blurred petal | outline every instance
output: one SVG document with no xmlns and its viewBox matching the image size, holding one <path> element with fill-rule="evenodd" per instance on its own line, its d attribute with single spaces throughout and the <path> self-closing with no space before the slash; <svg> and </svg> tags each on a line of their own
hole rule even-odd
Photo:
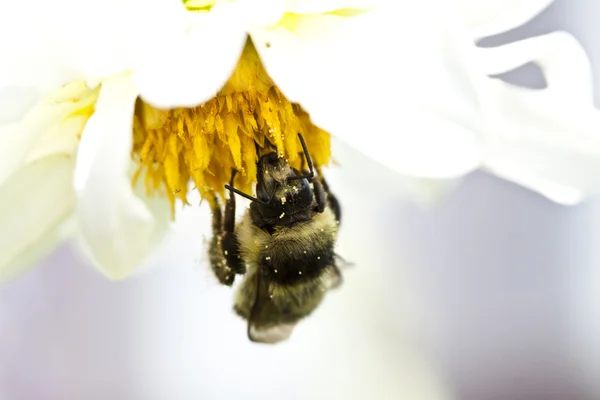
<svg viewBox="0 0 600 400">
<path fill-rule="evenodd" d="M 139 18 L 140 8 L 136 9 L 136 5 L 143 5 L 141 1 L 130 0 L 120 1 L 99 1 L 61 0 L 57 2 L 42 2 L 43 8 L 35 12 L 43 12 L 46 7 L 49 14 L 44 19 L 44 29 L 41 38 L 60 60 L 80 77 L 100 79 L 105 77 L 132 68 L 131 49 L 135 47 L 135 42 L 143 32 L 136 29 L 135 23 Z"/>
<path fill-rule="evenodd" d="M 313 122 L 380 162 L 402 174 L 434 179 L 460 176 L 478 167 L 480 162 L 480 152 L 477 132 L 480 115 L 479 104 L 480 74 L 473 70 L 471 43 L 452 17 L 453 10 L 445 2 L 430 0 L 416 3 L 408 14 L 395 7 L 372 12 L 353 20 L 353 28 L 347 30 L 346 40 L 325 50 L 331 55 L 304 59 L 296 71 L 322 69 L 321 73 L 307 74 L 311 80 L 298 79 L 294 87 L 291 76 L 285 80 L 278 74 L 276 80 L 282 79 L 281 89 L 303 105 L 310 114 Z M 384 54 L 376 43 L 389 43 L 388 52 Z M 431 14 L 431 8 L 439 8 L 438 12 Z M 265 66 L 271 71 L 271 62 Z"/>
<path fill-rule="evenodd" d="M 554 0 L 460 0 L 461 11 L 475 38 L 480 38 L 508 31 L 521 25 L 532 19 L 551 4 Z"/>
<path fill-rule="evenodd" d="M 257 1 L 240 1 L 235 4 L 236 12 L 244 16 L 246 32 L 253 27 L 271 26 L 279 23 L 287 8 L 288 0 L 261 0 Z M 216 9 L 212 8 L 211 13 Z"/>
<path fill-rule="evenodd" d="M 64 242 L 71 239 L 76 236 L 76 226 L 74 218 L 71 214 L 66 220 L 45 232 L 43 236 L 36 241 L 35 246 L 26 249 L 15 257 L 10 264 L 5 270 L 0 270 L 0 282 L 14 278 L 26 272 L 30 269 L 34 268 Z"/>
<path fill-rule="evenodd" d="M 485 166 L 495 174 L 527 186 L 558 202 L 571 204 L 584 195 L 590 193 L 600 193 L 600 117 L 600 112 L 590 107 L 581 107 L 578 102 L 570 98 L 558 97 L 546 90 L 537 92 L 498 82 L 494 97 L 497 101 L 497 110 L 491 112 L 488 119 L 490 126 L 484 131 L 485 153 Z"/>
<path fill-rule="evenodd" d="M 589 106 L 593 103 L 593 81 L 591 64 L 585 51 L 577 39 L 572 35 L 566 32 L 558 31 L 501 46 L 490 48 L 478 48 L 479 63 L 483 66 L 484 73 L 491 75 L 500 74 L 519 67 L 530 62 L 536 63 L 541 69 L 546 79 L 548 90 L 552 91 L 556 96 L 563 96 L 571 101 L 577 101 Z"/>
<path fill-rule="evenodd" d="M 182 2 L 186 5 L 185 6 L 191 9 L 195 8 L 197 8 L 195 9 L 208 7 L 213 6 L 216 0 L 185 0 Z"/>
<path fill-rule="evenodd" d="M 0 43 L 0 52 L 2 56 L 0 62 L 0 86 L 5 87 L 11 85 L 33 88 L 41 94 L 59 87 L 73 77 L 67 69 L 57 64 L 56 45 L 61 44 L 58 40 L 53 45 L 52 30 L 50 21 L 54 22 L 53 19 L 52 6 L 60 6 L 59 2 L 47 2 L 34 0 L 27 2 L 0 2 L 0 35 L 3 39 Z"/>
<path fill-rule="evenodd" d="M 0 146 L 0 184 L 12 174 L 21 164 L 24 160 L 28 151 L 38 138 L 44 132 L 41 130 L 35 130 L 21 129 L 20 124 L 14 123 L 9 125 L 0 126 L 0 142 L 2 142 L 2 146 Z"/>
<path fill-rule="evenodd" d="M 20 122 L 7 125 L 0 126 L 0 177 L 0 183 L 24 162 L 32 161 L 50 155 L 59 153 L 74 156 L 78 142 L 78 137 L 91 111 L 97 96 L 97 91 L 88 89 L 83 82 L 74 82 L 53 93 L 36 104 Z"/>
<path fill-rule="evenodd" d="M 594 108 L 592 75 L 589 61 L 579 42 L 572 35 L 562 32 L 556 32 L 495 48 L 481 49 L 481 60 L 485 60 L 486 73 L 503 72 L 531 61 L 539 65 L 544 73 L 548 88 L 541 90 L 532 90 L 513 86 L 497 80 L 490 82 L 490 91 L 487 100 L 487 119 L 489 126 L 483 131 L 486 153 L 485 166 L 494 173 L 535 190 L 555 201 L 566 204 L 573 204 L 589 193 L 600 193 L 600 183 L 597 178 L 600 173 L 600 111 Z"/>
<path fill-rule="evenodd" d="M 519 165 L 513 166 L 509 163 L 505 162 L 496 167 L 488 168 L 489 171 L 504 179 L 515 183 L 538 193 L 552 201 L 564 205 L 576 205 L 585 199 L 584 192 L 546 180 Z"/>
<path fill-rule="evenodd" d="M 190 14 L 183 8 L 173 11 L 171 21 L 173 29 L 164 29 L 158 34 L 146 38 L 140 42 L 141 53 L 138 59 L 138 64 L 134 74 L 135 83 L 143 99 L 157 108 L 193 107 L 213 97 L 231 75 L 237 63 L 247 38 L 246 25 L 235 7 L 225 4 L 221 6 L 215 5 L 210 13 Z"/>
<path fill-rule="evenodd" d="M 75 163 L 73 159 L 62 156 L 52 156 L 24 166 L 11 175 L 0 187 L 0 224 L 6 233 L 0 236 L 0 279 L 12 277 L 30 266 L 34 262 L 50 252 L 64 237 L 65 232 L 61 229 L 65 220 L 71 215 L 74 209 L 75 199 L 72 187 L 72 177 Z"/>
<path fill-rule="evenodd" d="M 15 122 L 23 118 L 28 111 L 35 105 L 39 98 L 40 94 L 37 88 L 31 87 L 10 85 L 12 86 L 8 86 L 0 87 L 0 125 Z"/>
<path fill-rule="evenodd" d="M 291 13 L 298 14 L 320 14 L 334 11 L 342 9 L 370 9 L 389 0 L 288 0 L 286 6 L 286 10 Z"/>
<path fill-rule="evenodd" d="M 33 0 L 0 5 L 0 37 L 12 39 L 0 42 L 0 51 L 3 55 L 0 72 L 11 77 L 11 82 L 27 86 L 41 86 L 42 95 L 74 79 L 91 78 L 99 79 L 132 67 L 131 51 L 142 32 L 137 30 L 134 24 L 139 18 L 140 9 L 135 7 L 142 4 L 140 0 L 106 1 L 55 0 L 50 2 L 42 0 Z"/>
<path fill-rule="evenodd" d="M 327 171 L 328 181 L 331 176 L 339 180 L 347 180 L 352 177 L 353 185 L 363 186 L 372 184 L 373 177 L 377 176 L 379 182 L 385 182 L 386 194 L 389 198 L 403 198 L 419 206 L 425 206 L 432 205 L 442 200 L 460 184 L 461 179 L 442 179 L 442 180 L 419 178 L 396 173 L 375 160 L 366 156 L 362 150 L 350 146 L 345 142 L 334 137 L 331 142 L 332 152 L 335 156 L 336 162 L 341 168 L 332 168 Z"/>
<path fill-rule="evenodd" d="M 150 206 L 134 193 L 131 182 L 131 169 L 132 129 L 134 107 L 137 94 L 129 75 L 122 75 L 106 80 L 102 85 L 95 112 L 86 125 L 79 151 L 75 181 L 75 187 L 79 198 L 77 214 L 80 229 L 89 250 L 101 271 L 112 279 L 122 279 L 134 272 L 162 237 L 165 231 L 165 224 L 161 223 L 169 209 L 168 201 L 158 201 Z"/>
<path fill-rule="evenodd" d="M 306 107 L 310 107 L 311 100 L 322 102 L 323 96 L 322 89 L 331 86 L 327 81 L 343 71 L 338 69 L 338 63 L 345 61 L 340 59 L 346 53 L 354 52 L 351 48 L 351 41 L 355 39 L 352 33 L 352 29 L 362 29 L 361 21 L 357 21 L 357 17 L 347 18 L 334 15 L 305 15 L 301 16 L 286 14 L 278 25 L 268 28 L 251 30 L 250 35 L 264 65 L 271 78 L 291 101 L 301 103 Z M 310 79 L 298 79 L 303 76 Z"/>
</svg>

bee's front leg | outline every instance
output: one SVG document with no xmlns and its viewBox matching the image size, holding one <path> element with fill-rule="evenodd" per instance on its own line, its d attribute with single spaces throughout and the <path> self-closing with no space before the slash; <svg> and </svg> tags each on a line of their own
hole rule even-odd
<svg viewBox="0 0 600 400">
<path fill-rule="evenodd" d="M 220 283 L 229 286 L 233 284 L 235 278 L 235 274 L 241 274 L 245 273 L 245 267 L 243 262 L 239 253 L 239 244 L 235 235 L 235 197 L 231 193 L 226 202 L 224 213 L 221 208 L 219 201 L 216 195 L 213 198 L 211 209 L 213 216 L 213 236 L 210 243 L 209 252 L 209 258 L 212 270 Z M 231 185 L 233 185 L 234 172 L 231 179 Z"/>
</svg>

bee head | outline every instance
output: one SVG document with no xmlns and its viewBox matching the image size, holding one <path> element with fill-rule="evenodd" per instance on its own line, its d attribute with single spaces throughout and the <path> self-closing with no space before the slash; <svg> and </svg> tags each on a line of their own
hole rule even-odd
<svg viewBox="0 0 600 400">
<path fill-rule="evenodd" d="M 290 167 L 287 161 L 282 158 L 278 157 L 276 153 L 270 153 L 261 157 L 257 165 L 257 180 L 256 193 L 259 200 L 267 206 L 278 208 L 284 211 L 294 208 L 303 208 L 308 207 L 312 204 L 313 194 L 308 179 L 300 174 L 298 170 Z"/>
<path fill-rule="evenodd" d="M 255 224 L 261 227 L 288 226 L 297 222 L 308 220 L 314 216 L 315 212 L 313 204 L 314 194 L 309 181 L 314 176 L 312 163 L 302 136 L 298 134 L 300 139 L 309 168 L 309 174 L 305 175 L 290 166 L 287 160 L 273 152 L 261 156 L 257 164 L 257 172 L 256 199 L 229 186 L 225 188 L 251 200 L 250 214 Z"/>
</svg>

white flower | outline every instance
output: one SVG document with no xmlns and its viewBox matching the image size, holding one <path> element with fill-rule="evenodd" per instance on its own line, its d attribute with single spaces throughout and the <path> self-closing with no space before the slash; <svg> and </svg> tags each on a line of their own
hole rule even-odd
<svg viewBox="0 0 600 400">
<path fill-rule="evenodd" d="M 594 182 L 577 176 L 585 186 L 554 174 L 565 150 L 575 161 L 566 167 L 586 168 L 596 163 L 596 144 L 587 136 L 557 145 L 556 139 L 570 135 L 573 123 L 564 117 L 565 127 L 550 138 L 510 121 L 516 114 L 537 130 L 557 114 L 548 114 L 541 104 L 532 111 L 518 104 L 534 94 L 521 88 L 522 95 L 487 76 L 506 68 L 506 64 L 480 55 L 508 52 L 508 69 L 537 56 L 531 41 L 496 49 L 477 49 L 474 42 L 478 35 L 509 29 L 533 16 L 549 2 L 539 0 L 521 1 L 506 9 L 499 0 L 478 3 L 477 12 L 464 0 L 462 12 L 447 1 L 389 2 L 381 6 L 372 1 L 344 0 L 187 1 L 190 11 L 177 1 L 114 0 L 100 3 L 63 0 L 33 7 L 43 16 L 29 20 L 31 7 L 0 9 L 0 26 L 16 39 L 0 48 L 8 56 L 0 65 L 0 122 L 8 122 L 0 130 L 3 153 L 0 162 L 0 185 L 4 230 L 17 232 L 0 241 L 0 276 L 11 274 L 36 256 L 59 242 L 73 225 L 66 224 L 73 216 L 85 247 L 100 269 L 113 280 L 130 276 L 162 238 L 169 224 L 169 201 L 164 197 L 147 197 L 144 187 L 165 185 L 172 204 L 176 196 L 185 200 L 188 179 L 217 188 L 223 182 L 227 167 L 211 171 L 217 181 L 201 174 L 215 158 L 201 139 L 188 148 L 175 131 L 209 124 L 231 150 L 232 160 L 224 161 L 251 175 L 253 157 L 238 130 L 261 124 L 276 129 L 313 129 L 317 143 L 321 134 L 299 110 L 274 117 L 264 101 L 272 100 L 292 109 L 288 101 L 298 103 L 310 113 L 312 121 L 378 161 L 407 176 L 437 180 L 458 177 L 481 166 L 547 194 L 557 185 L 591 191 Z M 215 121 L 208 106 L 238 108 L 234 94 L 245 84 L 260 115 Z M 255 50 L 276 87 L 272 98 L 259 86 L 272 84 L 261 72 Z M 545 168 L 532 168 L 529 155 L 548 156 L 538 163 Z M 162 157 L 162 169 L 151 169 L 156 157 Z M 75 82 L 49 95 L 52 88 L 71 81 Z M 326 161 L 328 154 L 316 147 L 316 155 Z M 286 140 L 288 154 L 294 154 L 295 145 Z M 510 136 L 507 130 L 520 129 L 519 137 Z M 590 158 L 580 157 L 582 148 L 589 150 Z M 527 152 L 514 152 L 528 142 Z M 41 73 L 48 64 L 53 73 Z M 144 178 L 135 180 L 136 168 Z M 136 105 L 138 95 L 146 102 Z M 36 99 L 40 105 L 29 111 Z M 516 97 L 507 107 L 508 96 Z M 76 80 L 86 79 L 88 87 Z M 207 108 L 196 107 L 207 101 Z"/>
<path fill-rule="evenodd" d="M 136 99 L 141 95 L 147 102 L 161 107 L 194 106 L 212 98 L 228 79 L 237 64 L 249 34 L 269 54 L 274 76 L 287 74 L 318 90 L 319 76 L 286 59 L 296 47 L 312 60 L 318 60 L 326 45 L 317 28 L 342 40 L 345 25 L 369 9 L 356 1 L 317 1 L 189 2 L 197 12 L 190 12 L 179 2 L 114 1 L 101 3 L 62 0 L 49 5 L 43 2 L 15 8 L 6 5 L 3 11 L 5 33 L 18 39 L 3 46 L 4 54 L 10 54 L 0 66 L 3 75 L 5 102 L 0 109 L 0 121 L 11 122 L 2 128 L 0 139 L 6 144 L 0 176 L 2 198 L 7 202 L 3 227 L 9 231 L 18 225 L 21 235 L 7 235 L 1 247 L 6 250 L 0 264 L 2 275 L 12 274 L 22 254 L 30 254 L 30 247 L 49 236 L 74 214 L 85 249 L 104 274 L 116 280 L 128 276 L 140 265 L 166 232 L 170 215 L 168 199 L 146 196 L 142 179 L 132 188 L 133 115 Z M 33 100 L 45 97 L 40 106 L 22 115 L 26 107 L 9 108 L 8 90 L 22 96 L 22 103 L 29 105 Z M 48 131 L 69 137 L 69 148 L 60 148 L 50 140 L 42 140 Z M 49 93 L 54 86 L 76 79 L 86 79 L 90 88 L 77 84 Z M 50 62 L 60 73 L 41 75 L 36 73 Z M 27 211 L 32 205 L 21 200 L 25 196 L 37 206 L 44 219 Z M 81 96 L 94 98 L 93 109 L 82 105 Z M 295 23 L 302 32 L 295 40 L 286 39 L 294 29 Z M 84 120 L 79 129 L 66 129 L 73 119 Z M 39 202 L 43 190 L 52 192 L 42 196 L 56 202 Z M 36 9 L 36 15 L 29 19 L 31 8 Z M 93 3 L 93 17 L 86 14 Z M 32 160 L 30 153 L 44 153 Z M 33 178 L 46 182 L 41 187 Z M 45 114 L 56 117 L 43 121 Z"/>
</svg>

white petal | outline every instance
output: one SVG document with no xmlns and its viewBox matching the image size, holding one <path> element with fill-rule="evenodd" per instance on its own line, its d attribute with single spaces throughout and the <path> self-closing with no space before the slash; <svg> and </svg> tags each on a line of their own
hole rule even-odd
<svg viewBox="0 0 600 400">
<path fill-rule="evenodd" d="M 461 0 L 460 5 L 466 22 L 470 27 L 474 37 L 479 38 L 505 32 L 521 25 L 532 19 L 551 4 L 554 0 Z"/>
<path fill-rule="evenodd" d="M 54 156 L 42 159 L 21 168 L 8 178 L 0 187 L 0 224 L 4 232 L 0 237 L 0 279 L 9 278 L 26 269 L 34 262 L 50 252 L 65 237 L 62 228 L 64 221 L 73 213 L 75 200 L 71 182 L 75 163 L 73 159 L 59 156 Z"/>
<path fill-rule="evenodd" d="M 320 14 L 345 9 L 363 9 L 365 10 L 372 9 L 388 1 L 396 1 L 394 0 L 287 0 L 287 11 L 296 14 Z"/>
<path fill-rule="evenodd" d="M 0 126 L 0 142 L 3 144 L 0 147 L 0 184 L 12 174 L 23 162 L 29 150 L 33 145 L 39 136 L 43 134 L 43 130 L 23 130 L 17 122 L 9 125 Z"/>
<path fill-rule="evenodd" d="M 85 110 L 91 110 L 98 92 L 87 89 L 82 82 L 75 82 L 64 87 L 38 102 L 20 122 L 7 125 L 0 126 L 0 177 L 0 183 L 24 162 L 28 162 L 54 154 L 61 154 L 73 157 L 78 144 L 78 136 L 81 132 L 88 114 Z"/>
<path fill-rule="evenodd" d="M 286 10 L 286 7 L 288 0 L 261 0 L 257 1 L 244 1 L 236 3 L 237 12 L 244 16 L 247 21 L 246 30 L 253 27 L 270 26 L 276 24 L 280 21 Z"/>
<path fill-rule="evenodd" d="M 55 89 L 73 79 L 87 77 L 101 78 L 131 68 L 130 53 L 135 40 L 139 40 L 139 34 L 144 33 L 137 30 L 135 24 L 139 17 L 140 9 L 135 10 L 135 4 L 142 4 L 139 0 L 92 2 L 94 1 L 60 0 L 49 2 L 41 0 L 33 0 L 26 3 L 0 5 L 0 37 L 11 37 L 0 44 L 3 60 L 0 71 L 5 69 L 22 84 L 42 84 L 46 90 Z"/>
<path fill-rule="evenodd" d="M 585 51 L 579 41 L 572 35 L 566 32 L 558 31 L 501 46 L 489 48 L 478 48 L 477 53 L 484 72 L 490 75 L 503 73 L 521 66 L 532 61 L 539 65 L 546 79 L 548 89 L 553 91 L 556 96 L 563 96 L 571 101 L 576 101 L 589 105 L 593 103 L 593 82 L 591 65 Z"/>
<path fill-rule="evenodd" d="M 15 278 L 35 267 L 62 244 L 76 236 L 77 231 L 73 216 L 72 215 L 55 227 L 48 229 L 33 247 L 25 249 L 13 259 L 6 269 L 0 271 L 0 282 Z"/>
<path fill-rule="evenodd" d="M 471 130 L 429 111 L 412 107 L 408 104 L 397 102 L 394 108 L 389 107 L 379 109 L 382 115 L 370 119 L 353 115 L 350 111 L 347 118 L 331 122 L 329 130 L 342 140 L 376 161 L 401 174 L 418 178 L 445 179 L 459 177 L 477 168 L 481 160 L 479 143 Z"/>
<path fill-rule="evenodd" d="M 492 165 L 492 168 L 484 167 L 488 171 L 507 180 L 534 191 L 554 202 L 564 205 L 575 205 L 581 202 L 585 199 L 585 195 L 582 191 L 558 184 L 544 179 L 519 165 L 514 165 L 504 162 L 498 167 Z"/>
<path fill-rule="evenodd" d="M 169 211 L 168 203 L 163 201 L 160 206 L 150 208 L 132 189 L 130 173 L 132 141 L 132 124 L 135 101 L 137 95 L 130 76 L 118 76 L 105 81 L 102 86 L 95 113 L 87 123 L 79 150 L 75 180 L 75 186 L 79 199 L 77 213 L 80 228 L 88 248 L 101 271 L 112 279 L 123 279 L 132 273 L 142 263 L 165 232 L 164 215 Z"/>
<path fill-rule="evenodd" d="M 215 5 L 210 12 L 191 15 L 183 10 L 184 14 L 172 18 L 178 21 L 177 26 L 140 42 L 140 47 L 143 52 L 138 57 L 134 78 L 138 89 L 144 100 L 158 108 L 193 107 L 213 97 L 231 75 L 237 63 L 247 37 L 245 20 L 235 7 L 225 4 L 221 7 Z"/>
<path fill-rule="evenodd" d="M 588 194 L 600 194 L 600 111 L 594 109 L 590 106 L 584 107 L 577 101 L 570 98 L 557 97 L 548 90 L 538 92 L 511 86 L 498 81 L 493 97 L 498 101 L 496 113 L 488 115 L 489 127 L 483 132 L 486 151 L 485 166 L 495 174 L 531 188 L 556 201 L 567 204 L 571 204 Z"/>
<path fill-rule="evenodd" d="M 39 92 L 35 87 L 19 86 L 11 86 L 0 87 L 0 125 L 15 122 L 23 118 L 28 111 L 36 104 L 40 96 Z"/>
<path fill-rule="evenodd" d="M 184 0 L 184 3 L 186 7 L 191 8 L 202 8 L 212 6 L 217 1 L 215 0 Z"/>
<path fill-rule="evenodd" d="M 350 19 L 332 16 L 311 16 L 298 19 L 293 31 L 274 29 L 252 32 L 253 39 L 269 73 L 288 98 L 301 104 L 310 114 L 313 122 L 401 174 L 427 178 L 446 178 L 459 176 L 478 167 L 480 161 L 478 140 L 474 131 L 478 126 L 478 79 L 470 64 L 469 41 L 449 17 L 452 10 L 439 1 L 416 2 L 408 14 L 391 7 Z M 441 7 L 440 15 L 429 13 L 433 6 Z"/>
<path fill-rule="evenodd" d="M 486 165 L 492 172 L 537 191 L 557 202 L 571 204 L 588 194 L 600 192 L 600 181 L 596 178 L 600 172 L 600 112 L 594 108 L 592 75 L 589 61 L 579 42 L 568 33 L 556 32 L 495 48 L 481 49 L 481 58 L 486 61 L 486 73 L 497 73 L 531 61 L 541 66 L 547 82 L 547 88 L 543 90 L 531 90 L 512 86 L 496 80 L 490 82 L 490 90 L 487 97 L 488 127 L 482 131 L 486 150 Z"/>
<path fill-rule="evenodd" d="M 41 94 L 57 89 L 61 84 L 66 83 L 68 78 L 72 78 L 72 71 L 61 65 L 57 58 L 56 45 L 60 44 L 60 40 L 53 40 L 49 26 L 54 22 L 50 11 L 57 2 L 33 1 L 31 2 L 22 2 L 11 4 L 7 2 L 0 3 L 0 37 L 9 39 L 0 41 L 0 52 L 2 56 L 0 62 L 0 86 L 14 85 L 39 89 Z M 67 26 L 58 22 L 57 26 Z M 33 8 L 37 12 L 30 12 Z"/>
<path fill-rule="evenodd" d="M 329 85 L 327 80 L 334 76 L 335 70 L 342 61 L 341 57 L 349 53 L 351 42 L 354 38 L 351 33 L 352 28 L 359 30 L 362 26 L 347 18 L 331 15 L 292 16 L 288 15 L 276 26 L 268 28 L 251 30 L 250 35 L 264 65 L 268 73 L 289 100 L 307 105 L 313 98 L 320 99 Z"/>
<path fill-rule="evenodd" d="M 420 206 L 434 205 L 443 199 L 459 185 L 462 179 L 445 179 L 441 180 L 429 179 L 422 179 L 397 173 L 383 167 L 372 159 L 366 157 L 361 149 L 357 149 L 334 137 L 331 144 L 333 153 L 341 168 L 328 169 L 326 173 L 327 177 L 343 181 L 351 180 L 360 187 L 366 183 L 371 184 L 375 175 L 379 182 L 386 182 L 386 196 L 406 199 L 410 202 Z"/>
</svg>

